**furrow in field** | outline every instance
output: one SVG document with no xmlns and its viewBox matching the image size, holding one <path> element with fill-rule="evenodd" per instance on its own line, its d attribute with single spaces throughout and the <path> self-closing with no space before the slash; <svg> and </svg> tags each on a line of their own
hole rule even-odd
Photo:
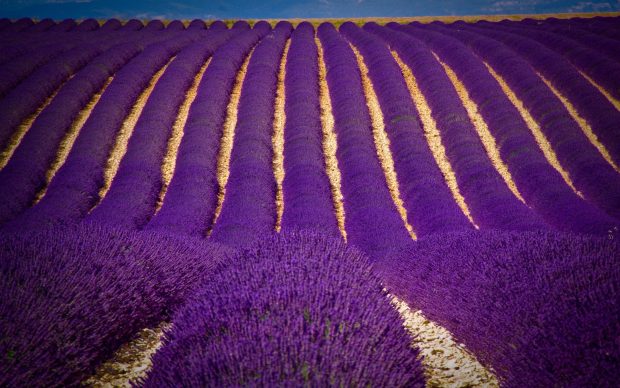
<svg viewBox="0 0 620 388">
<path fill-rule="evenodd" d="M 482 23 L 474 27 L 466 26 L 468 30 L 498 41 L 507 46 L 530 64 L 533 69 L 542 76 L 568 100 L 569 100 L 581 117 L 587 121 L 593 132 L 605 147 L 616 164 L 620 166 L 620 138 L 616 134 L 617 123 L 620 122 L 620 111 L 594 86 L 581 75 L 579 71 L 568 59 L 533 39 L 523 36 L 508 28 L 498 28 L 487 23 Z"/>
<path fill-rule="evenodd" d="M 464 344 L 458 343 L 447 329 L 426 318 L 421 310 L 412 310 L 407 303 L 395 296 L 390 295 L 390 301 L 395 309 L 399 312 L 403 320 L 403 325 L 413 338 L 412 345 L 420 349 L 420 354 L 424 357 L 422 361 L 428 387 L 453 386 L 465 387 L 469 386 L 500 387 L 495 375 L 478 361 L 475 356 L 466 349 Z"/>
<path fill-rule="evenodd" d="M 583 194 L 575 188 L 574 184 L 569 174 L 559 162 L 551 144 L 542 131 L 538 123 L 526 108 L 521 100 L 517 97 L 512 89 L 508 86 L 506 82 L 486 61 L 485 65 L 489 72 L 498 83 L 510 101 L 515 107 L 532 133 L 539 147 L 542 151 L 545 157 L 551 166 L 558 171 L 566 183 L 579 197 L 583 198 Z"/>
<path fill-rule="evenodd" d="M 48 169 L 45 174 L 45 186 L 36 193 L 34 201 L 34 204 L 38 203 L 45 194 L 48 186 L 56 173 L 63 165 L 78 135 L 107 87 L 112 82 L 113 78 L 110 76 L 100 91 L 95 94 L 87 104 L 79 113 L 68 130 L 65 134 L 60 143 L 54 160 Z"/>
<path fill-rule="evenodd" d="M 272 138 L 273 156 L 273 166 L 274 176 L 276 183 L 276 216 L 275 231 L 280 232 L 281 228 L 283 211 L 285 205 L 283 195 L 283 189 L 282 184 L 285 176 L 284 163 L 284 129 L 286 120 L 285 103 L 285 90 L 286 62 L 291 42 L 289 38 L 285 46 L 279 66 L 276 94 L 274 105 L 273 134 Z"/>
<path fill-rule="evenodd" d="M 360 72 L 366 103 L 371 120 L 372 126 L 372 132 L 378 158 L 382 167 L 390 194 L 404 225 L 412 239 L 416 240 L 417 236 L 412 227 L 408 219 L 404 203 L 401 197 L 397 175 L 394 166 L 394 162 L 390 148 L 390 141 L 386 133 L 383 115 L 380 105 L 371 80 L 368 75 L 368 69 L 363 58 L 355 46 L 350 44 L 356 59 Z"/>
<path fill-rule="evenodd" d="M 241 67 L 236 76 L 234 85 L 230 95 L 230 99 L 226 111 L 226 117 L 223 125 L 217 161 L 217 173 L 218 191 L 217 204 L 214 212 L 213 219 L 207 233 L 207 237 L 211 234 L 214 226 L 219 218 L 222 208 L 226 193 L 226 186 L 230 173 L 229 169 L 238 115 L 238 110 L 242 87 L 247 73 L 247 69 L 254 50 L 254 47 L 246 57 Z"/>
<path fill-rule="evenodd" d="M 64 83 L 55 89 L 51 94 L 37 109 L 34 113 L 29 116 L 18 126 L 9 139 L 6 148 L 0 152 L 0 170 L 4 168 L 26 134 L 30 129 L 37 118 L 41 113 L 53 100 L 65 83 Z"/>
<path fill-rule="evenodd" d="M 461 210 L 476 229 L 479 229 L 472 216 L 469 208 L 459 188 L 454 171 L 447 157 L 445 147 L 442 141 L 441 134 L 437 127 L 437 123 L 432 116 L 432 112 L 427 100 L 421 91 L 417 81 L 411 70 L 402 60 L 396 51 L 391 50 L 392 55 L 398 64 L 400 68 L 410 93 L 421 119 L 424 129 L 424 133 L 432 153 L 456 202 Z"/>
<path fill-rule="evenodd" d="M 539 76 L 548 87 L 556 96 L 560 100 L 567 110 L 572 118 L 577 123 L 588 139 L 597 149 L 606 161 L 619 173 L 620 169 L 611 156 L 608 150 L 593 131 L 588 122 L 581 116 L 572 103 L 553 86 L 546 78 L 539 74 Z M 594 86 L 620 111 L 620 101 L 615 99 L 585 74 L 581 73 L 581 75 L 585 78 Z"/>
<path fill-rule="evenodd" d="M 318 37 L 315 37 L 315 43 L 317 47 L 319 70 L 319 98 L 321 114 L 321 120 L 323 136 L 323 151 L 325 156 L 326 172 L 329 179 L 336 218 L 340 232 L 345 241 L 347 240 L 347 233 L 345 227 L 345 213 L 341 183 L 342 179 L 337 157 L 338 142 L 334 127 L 334 119 L 330 94 L 326 76 L 327 74 L 322 44 Z"/>
<path fill-rule="evenodd" d="M 196 75 L 190 88 L 187 92 L 184 101 L 180 107 L 175 121 L 172 128 L 172 132 L 167 144 L 166 151 L 161 167 L 162 179 L 162 186 L 155 207 L 155 214 L 159 211 L 162 205 L 169 185 L 173 177 L 176 165 L 177 153 L 181 143 L 184 133 L 184 129 L 189 115 L 190 107 L 196 98 L 198 87 L 213 57 L 209 57 Z"/>
<path fill-rule="evenodd" d="M 104 171 L 104 182 L 98 193 L 99 198 L 96 204 L 91 209 L 91 211 L 101 202 L 109 190 L 113 180 L 119 168 L 121 161 L 127 150 L 127 145 L 140 116 L 147 102 L 150 95 L 161 77 L 169 65 L 174 60 L 175 56 L 172 56 L 165 65 L 154 74 L 149 83 L 136 100 L 130 112 L 126 117 L 116 135 L 115 141 L 109 154 Z"/>
<path fill-rule="evenodd" d="M 607 100 L 616 108 L 616 110 L 620 111 L 620 100 L 617 99 L 611 95 L 611 94 L 595 81 L 587 75 L 581 71 L 580 70 L 580 74 L 597 89 L 600 93 L 604 95 Z"/>
<path fill-rule="evenodd" d="M 334 119 L 334 130 L 337 135 L 338 144 L 337 153 L 338 163 L 342 176 L 342 188 L 343 200 L 346 213 L 346 228 L 348 241 L 361 249 L 373 260 L 379 260 L 402 246 L 413 242 L 405 227 L 390 193 L 373 138 L 371 118 L 369 114 L 357 60 L 348 42 L 331 24 L 323 23 L 318 27 L 318 36 L 322 43 L 326 74 Z"/>
<path fill-rule="evenodd" d="M 90 387 L 124 387 L 139 383 L 141 379 L 145 378 L 152 366 L 152 358 L 157 351 L 163 346 L 162 342 L 166 331 L 170 330 L 172 326 L 170 323 L 164 322 L 158 326 L 141 330 L 131 341 L 124 344 L 118 349 L 110 359 L 98 366 L 95 373 L 81 384 Z"/>
<path fill-rule="evenodd" d="M 525 203 L 506 165 L 502 159 L 499 152 L 498 146 L 485 121 L 478 111 L 477 105 L 470 97 L 466 88 L 456 75 L 452 68 L 445 63 L 435 54 L 436 58 L 441 64 L 460 98 L 483 144 L 492 163 L 516 198 Z"/>
</svg>

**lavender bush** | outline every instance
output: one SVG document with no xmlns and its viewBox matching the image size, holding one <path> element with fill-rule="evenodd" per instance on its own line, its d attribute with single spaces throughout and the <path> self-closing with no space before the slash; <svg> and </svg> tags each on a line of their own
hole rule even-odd
<svg viewBox="0 0 620 388">
<path fill-rule="evenodd" d="M 360 386 L 364 385 L 424 387 L 424 381 L 418 351 L 410 347 L 410 339 L 402 326 L 398 313 L 390 306 L 387 296 L 364 255 L 344 244 L 342 240 L 306 232 L 285 234 L 266 238 L 238 254 L 225 269 L 210 278 L 174 317 L 172 330 L 166 334 L 165 346 L 154 357 L 154 366 L 145 383 L 145 387 L 214 385 L 219 386 L 326 386 Z"/>
</svg>

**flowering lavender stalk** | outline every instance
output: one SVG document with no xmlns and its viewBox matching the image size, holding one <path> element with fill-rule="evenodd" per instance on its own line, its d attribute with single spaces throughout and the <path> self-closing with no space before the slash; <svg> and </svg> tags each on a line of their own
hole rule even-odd
<svg viewBox="0 0 620 388">
<path fill-rule="evenodd" d="M 79 112 L 88 102 L 93 94 L 97 93 L 105 83 L 107 79 L 132 58 L 142 50 L 141 42 L 127 42 L 102 53 L 72 78 L 67 83 L 52 101 L 39 115 L 4 168 L 0 172 L 0 220 L 5 221 L 13 218 L 33 203 L 37 191 L 44 187 L 46 183 L 46 173 L 55 156 L 60 143 Z"/>
<path fill-rule="evenodd" d="M 314 40 L 314 29 L 311 24 L 304 22 L 297 26 L 292 35 L 286 64 L 285 91 L 285 110 L 286 120 L 284 128 L 284 165 L 285 175 L 282 184 L 285 204 L 282 219 L 282 230 L 316 228 L 327 234 L 338 236 L 339 232 L 335 216 L 331 190 L 327 175 L 322 143 L 323 139 L 320 117 L 318 67 L 317 47 Z"/>
<path fill-rule="evenodd" d="M 567 96 L 577 111 L 590 125 L 594 133 L 607 148 L 611 156 L 616 163 L 620 163 L 620 138 L 617 134 L 617 124 L 620 120 L 620 114 L 597 89 L 586 80 L 579 73 L 565 58 L 542 45 L 534 41 L 526 39 L 514 34 L 495 29 L 477 27 L 475 31 L 497 40 L 505 44 L 524 58 L 563 95 Z"/>
<path fill-rule="evenodd" d="M 99 190 L 103 182 L 103 173 L 110 150 L 113 146 L 116 132 L 131 109 L 140 92 L 149 82 L 155 72 L 164 66 L 173 55 L 200 35 L 183 34 L 177 35 L 168 35 L 164 41 L 152 44 L 119 71 L 93 110 L 75 142 L 63 166 L 59 170 L 50 184 L 46 194 L 38 204 L 24 213 L 15 221 L 15 225 L 20 225 L 26 228 L 34 228 L 48 224 L 75 222 L 81 219 L 97 201 Z"/>
<path fill-rule="evenodd" d="M 445 33 L 466 43 L 477 55 L 485 60 L 505 81 L 539 125 L 541 131 L 549 141 L 560 164 L 567 172 L 576 189 L 583 193 L 586 199 L 612 214 L 618 215 L 620 211 L 620 176 L 589 141 L 577 124 L 571 117 L 564 106 L 532 69 L 527 62 L 505 46 L 495 40 L 470 32 L 466 25 L 458 24 L 458 30 L 454 31 L 439 27 L 433 29 Z M 570 228 L 562 227 L 560 229 L 579 231 L 587 224 L 607 224 L 615 222 L 590 204 L 577 197 L 566 185 L 562 185 L 557 173 L 549 173 L 545 179 L 546 187 L 557 188 L 552 198 L 546 202 L 549 206 L 544 208 L 546 219 L 560 217 L 570 222 Z"/>
<path fill-rule="evenodd" d="M 162 184 L 161 165 L 177 113 L 196 74 L 204 63 L 222 43 L 230 37 L 229 31 L 211 32 L 202 39 L 181 50 L 166 70 L 153 90 L 137 122 L 118 170 L 106 195 L 101 202 L 86 219 L 90 222 L 98 222 L 110 225 L 124 226 L 130 229 L 140 229 L 146 224 L 153 214 Z"/>
<path fill-rule="evenodd" d="M 8 234 L 0 235 L 0 331 L 0 353 L 3 359 L 0 365 L 0 386 L 76 386 L 95 372 L 94 368 L 101 362 L 111 357 L 118 347 L 127 342 L 142 328 L 156 326 L 186 299 L 195 286 L 204 282 L 230 253 L 227 249 L 194 239 L 165 237 L 148 233 L 134 233 L 124 230 L 91 226 L 56 228 L 34 233 Z"/>
<path fill-rule="evenodd" d="M 223 123 L 225 119 L 227 105 L 236 75 L 246 56 L 259 39 L 271 29 L 268 25 L 261 25 L 234 38 L 216 51 L 198 88 L 196 97 L 190 109 L 183 136 L 177 155 L 175 171 L 167 191 L 162 207 L 145 228 L 151 230 L 165 231 L 199 237 L 204 237 L 215 210 L 217 202 L 217 159 Z"/>
<path fill-rule="evenodd" d="M 434 236 L 420 240 L 399 255 L 385 259 L 377 269 L 388 289 L 414 307 L 422 310 L 428 318 L 446 328 L 472 351 L 482 363 L 492 367 L 505 387 L 541 386 L 613 386 L 620 378 L 620 349 L 617 342 L 620 329 L 620 306 L 617 295 L 620 285 L 620 267 L 616 264 L 620 253 L 618 241 L 600 237 L 543 232 L 506 232 L 488 231 Z"/>
<path fill-rule="evenodd" d="M 215 241 L 238 247 L 244 246 L 262 235 L 271 233 L 274 229 L 276 212 L 275 205 L 275 180 L 272 168 L 273 155 L 271 138 L 273 126 L 274 103 L 280 59 L 286 42 L 292 30 L 291 24 L 287 22 L 280 22 L 271 34 L 264 38 L 257 46 L 250 60 L 238 107 L 238 116 L 229 168 L 230 176 L 226 185 L 226 193 L 220 215 L 212 230 L 211 238 Z"/>
<path fill-rule="evenodd" d="M 449 190 L 425 139 L 419 116 L 403 78 L 401 71 L 386 45 L 378 38 L 362 30 L 350 21 L 340 26 L 341 33 L 360 51 L 369 70 L 369 75 L 383 112 L 385 127 L 390 143 L 391 152 L 394 158 L 394 164 L 408 217 L 415 231 L 420 235 L 457 230 L 470 229 L 471 225 L 457 205 Z"/>
<path fill-rule="evenodd" d="M 388 190 L 385 176 L 379 161 L 372 134 L 372 127 L 365 99 L 357 63 L 349 44 L 339 34 L 331 24 L 323 23 L 318 27 L 318 36 L 323 46 L 325 63 L 327 70 L 327 79 L 334 118 L 334 126 L 338 143 L 337 156 L 342 177 L 342 190 L 346 215 L 345 226 L 349 241 L 360 248 L 373 259 L 381 257 L 396 247 L 409 242 L 410 238 Z"/>
<path fill-rule="evenodd" d="M 313 233 L 273 234 L 234 257 L 226 268 L 212 277 L 203 286 L 174 317 L 172 330 L 166 334 L 165 346 L 153 357 L 154 365 L 145 382 L 145 387 L 210 385 L 219 386 L 364 386 L 368 385 L 424 387 L 424 379 L 417 349 L 412 348 L 397 312 L 391 306 L 366 257 L 356 250 L 346 246 L 342 240 Z"/>
<path fill-rule="evenodd" d="M 580 214 L 584 219 L 575 218 L 571 220 L 572 216 L 565 207 L 556 208 L 558 205 L 557 190 L 566 190 L 556 188 L 557 185 L 566 185 L 547 161 L 523 119 L 478 57 L 473 54 L 468 47 L 454 39 L 440 33 L 410 26 L 399 27 L 424 40 L 455 72 L 467 88 L 471 97 L 477 105 L 480 113 L 488 125 L 489 130 L 495 138 L 499 147 L 499 151 L 527 204 L 533 208 L 550 223 L 560 229 L 589 233 L 604 234 L 615 225 L 615 221 L 597 212 L 592 213 L 593 209 L 582 204 Z M 562 212 L 558 214 L 549 211 L 548 206 Z M 567 202 L 561 206 L 569 206 L 572 202 Z"/>
</svg>

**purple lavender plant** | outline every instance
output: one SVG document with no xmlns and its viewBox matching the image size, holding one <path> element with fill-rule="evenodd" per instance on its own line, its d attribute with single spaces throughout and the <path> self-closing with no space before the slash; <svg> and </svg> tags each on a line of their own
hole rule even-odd
<svg viewBox="0 0 620 388">
<path fill-rule="evenodd" d="M 174 317 L 172 330 L 166 334 L 165 346 L 153 357 L 154 366 L 145 383 L 145 387 L 210 385 L 219 386 L 363 386 L 367 385 L 424 387 L 424 379 L 418 351 L 410 346 L 411 339 L 405 331 L 398 313 L 391 307 L 386 294 L 363 254 L 346 246 L 342 240 L 315 233 L 306 232 L 276 235 L 264 239 L 237 255 L 224 270 L 211 277 Z"/>
</svg>

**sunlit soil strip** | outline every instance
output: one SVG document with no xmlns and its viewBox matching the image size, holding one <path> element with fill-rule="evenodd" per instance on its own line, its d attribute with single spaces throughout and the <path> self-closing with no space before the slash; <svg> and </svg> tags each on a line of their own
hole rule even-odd
<svg viewBox="0 0 620 388">
<path fill-rule="evenodd" d="M 571 179 L 569 174 L 562 166 L 558 160 L 556 155 L 551 145 L 538 124 L 534 119 L 521 101 L 510 88 L 502 77 L 498 74 L 485 61 L 485 65 L 490 73 L 496 80 L 499 84 L 502 90 L 511 102 L 519 112 L 526 124 L 530 130 L 548 162 L 558 171 L 568 186 L 578 195 L 583 198 L 583 194 L 576 189 Z"/>
<path fill-rule="evenodd" d="M 210 64 L 212 57 L 210 57 L 203 65 L 195 77 L 192 84 L 186 93 L 185 99 L 179 108 L 176 119 L 173 125 L 171 135 L 168 141 L 166 153 L 162 162 L 161 168 L 162 178 L 162 186 L 156 203 L 155 214 L 159 211 L 162 205 L 169 185 L 172 179 L 175 170 L 177 153 L 184 134 L 184 130 L 188 117 L 190 108 L 197 95 L 197 90 L 205 72 Z"/>
<path fill-rule="evenodd" d="M 518 190 L 507 167 L 501 158 L 498 147 L 494 138 L 490 132 L 486 123 L 478 111 L 477 105 L 470 97 L 465 87 L 450 67 L 441 61 L 437 55 L 433 53 L 435 57 L 442 66 L 453 85 L 467 112 L 471 122 L 474 126 L 489 157 L 496 169 L 500 174 L 511 191 L 521 202 L 526 203 Z"/>
<path fill-rule="evenodd" d="M 449 331 L 426 318 L 420 310 L 412 311 L 407 304 L 396 297 L 390 295 L 390 301 L 400 314 L 404 321 L 404 325 L 406 329 L 414 339 L 412 345 L 420 349 L 421 354 L 427 380 L 427 387 L 446 387 L 450 386 L 467 387 L 479 386 L 490 387 L 498 387 L 499 383 L 494 375 L 481 364 L 477 360 L 463 345 L 456 342 Z"/>
<path fill-rule="evenodd" d="M 361 55 L 355 46 L 351 45 L 351 47 L 356 57 L 361 76 L 367 107 L 371 118 L 372 126 L 372 132 L 379 160 L 385 175 L 387 184 L 394 203 L 408 232 L 413 240 L 418 239 L 412 227 L 407 218 L 407 214 L 400 193 L 397 176 L 390 148 L 390 142 L 385 129 L 383 114 L 371 81 L 368 75 L 368 69 Z"/>
<path fill-rule="evenodd" d="M 97 369 L 95 374 L 81 384 L 92 387 L 129 387 L 134 386 L 141 379 L 145 378 L 152 365 L 152 357 L 162 345 L 164 331 L 169 331 L 172 325 L 165 322 L 152 329 L 148 328 L 141 330 L 133 340 L 121 346 L 109 360 L 100 365 Z"/>
<path fill-rule="evenodd" d="M 16 129 L 9 140 L 6 148 L 0 152 L 0 170 L 4 168 L 21 142 L 23 138 L 30 129 L 36 119 L 43 110 L 50 104 L 53 99 L 68 80 L 63 83 L 38 107 L 36 111 L 25 119 Z M 73 77 L 72 75 L 69 79 Z"/>
<path fill-rule="evenodd" d="M 101 96 L 113 79 L 114 78 L 110 76 L 99 92 L 98 91 L 78 114 L 61 141 L 55 158 L 46 173 L 46 178 L 45 185 L 35 196 L 34 204 L 38 203 L 45 195 L 49 184 L 52 180 L 56 173 L 62 166 L 64 164 L 73 145 L 82 128 L 89 117 L 92 111 L 98 102 Z"/>
<path fill-rule="evenodd" d="M 139 118 L 147 102 L 149 97 L 158 81 L 175 57 L 173 56 L 151 79 L 148 86 L 141 93 L 134 104 L 131 111 L 125 119 L 116 137 L 115 142 L 108 158 L 104 172 L 104 183 L 99 192 L 99 201 L 93 208 L 97 206 L 105 196 L 110 188 L 113 179 L 119 169 L 120 163 L 127 150 L 127 145 Z"/>
<path fill-rule="evenodd" d="M 442 144 L 441 135 L 433 118 L 431 109 L 426 99 L 420 90 L 418 83 L 410 68 L 402 61 L 397 52 L 392 51 L 392 55 L 398 64 L 400 68 L 411 96 L 420 116 L 423 126 L 425 136 L 435 160 L 441 171 L 454 199 L 461 210 L 475 228 L 479 229 L 473 218 L 466 202 L 459 189 L 455 174 L 447 157 L 444 145 Z"/>
<path fill-rule="evenodd" d="M 245 59 L 241 67 L 236 76 L 235 81 L 227 108 L 226 118 L 223 125 L 219 151 L 217 161 L 217 177 L 219 189 L 216 207 L 213 220 L 207 234 L 210 235 L 213 227 L 216 223 L 221 212 L 226 192 L 226 185 L 230 174 L 229 169 L 230 161 L 233 145 L 235 128 L 237 123 L 238 109 L 243 84 L 246 75 L 249 62 L 254 50 L 253 48 Z"/>
<path fill-rule="evenodd" d="M 284 207 L 283 190 L 282 185 L 285 173 L 283 164 L 284 160 L 284 127 L 286 119 L 285 108 L 285 83 L 286 69 L 285 69 L 287 57 L 291 41 L 288 39 L 283 52 L 279 69 L 274 110 L 273 131 L 272 141 L 273 147 L 273 169 L 277 187 L 276 194 L 276 208 L 277 214 L 276 219 L 275 230 L 280 233 L 281 227 L 281 223 Z"/>
<path fill-rule="evenodd" d="M 620 111 L 620 100 L 619 100 L 615 98 L 601 86 L 597 83 L 591 78 L 584 73 L 580 71 L 580 74 L 594 86 L 600 93 L 604 95 L 615 108 L 619 111 Z M 549 84 L 548 82 L 545 83 Z"/>
<path fill-rule="evenodd" d="M 327 74 L 322 45 L 319 39 L 315 37 L 315 42 L 317 46 L 319 77 L 319 97 L 321 116 L 321 122 L 323 134 L 323 152 L 325 156 L 326 167 L 326 171 L 330 184 L 335 214 L 337 221 L 338 227 L 345 241 L 347 241 L 347 235 L 345 227 L 345 214 L 343 202 L 343 197 L 341 189 L 341 175 L 336 154 L 337 152 L 337 136 L 334 129 L 334 120 L 330 95 L 326 78 Z"/>
<path fill-rule="evenodd" d="M 548 87 L 564 105 L 570 115 L 577 123 L 588 139 L 597 149 L 602 156 L 617 172 L 620 172 L 619 166 L 613 161 L 609 152 L 606 148 L 600 141 L 590 126 L 585 119 L 581 117 L 570 101 L 565 97 L 545 78 L 540 73 L 538 75 Z M 605 95 L 612 104 L 620 111 L 620 101 L 616 100 L 603 89 L 587 76 L 585 74 L 581 73 L 584 77 L 596 87 L 601 93 Z"/>
</svg>

